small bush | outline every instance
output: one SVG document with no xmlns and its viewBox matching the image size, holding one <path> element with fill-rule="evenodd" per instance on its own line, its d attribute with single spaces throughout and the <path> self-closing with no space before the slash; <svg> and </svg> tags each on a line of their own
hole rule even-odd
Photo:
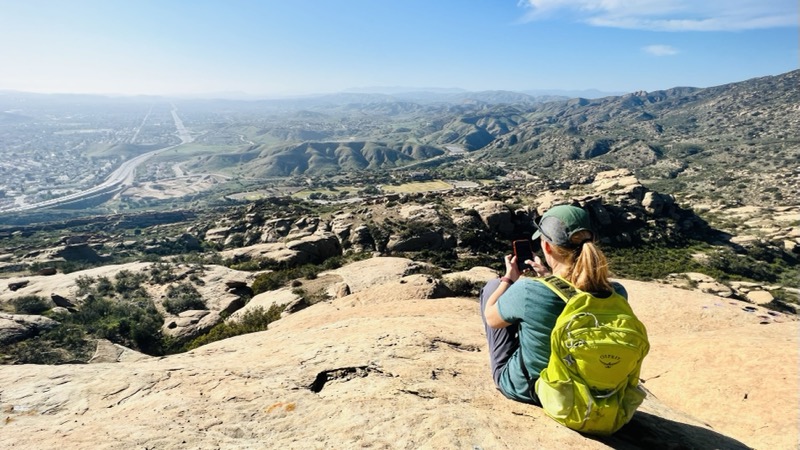
<svg viewBox="0 0 800 450">
<path fill-rule="evenodd" d="M 726 275 L 724 278 L 728 278 L 732 275 L 735 277 L 742 277 L 758 281 L 775 282 L 778 278 L 778 272 L 774 264 L 768 264 L 774 261 L 770 256 L 768 260 L 760 259 L 756 259 L 749 255 L 741 255 L 737 254 L 732 251 L 726 249 L 712 254 L 708 262 L 709 266 L 722 272 Z"/>
<path fill-rule="evenodd" d="M 106 277 L 99 277 L 93 289 L 99 294 L 103 296 L 111 296 L 115 291 L 114 285 L 111 280 Z"/>
<path fill-rule="evenodd" d="M 169 286 L 167 290 L 167 298 L 163 303 L 164 308 L 171 314 L 176 315 L 189 310 L 203 310 L 208 309 L 202 297 L 192 284 L 188 283 L 181 283 L 181 284 Z"/>
<path fill-rule="evenodd" d="M 263 273 L 258 275 L 253 282 L 252 286 L 253 294 L 256 295 L 265 292 L 275 290 L 281 287 L 286 280 L 282 275 L 280 271 L 272 271 L 274 272 Z"/>
<path fill-rule="evenodd" d="M 307 264 L 307 265 L 264 273 L 257 276 L 252 285 L 253 294 L 256 295 L 260 293 L 278 289 L 286 285 L 290 280 L 294 280 L 300 278 L 305 278 L 309 280 L 315 279 L 321 268 L 315 265 Z"/>
<path fill-rule="evenodd" d="M 457 277 L 445 280 L 445 285 L 453 292 L 455 296 L 472 297 L 478 297 L 485 283 L 476 282 L 463 277 Z"/>
<path fill-rule="evenodd" d="M 134 273 L 127 270 L 122 270 L 115 275 L 114 291 L 126 298 L 135 297 L 143 297 L 143 291 L 141 285 L 146 279 L 146 275 L 139 273 Z"/>
<path fill-rule="evenodd" d="M 412 270 L 412 274 L 421 274 L 428 275 L 436 279 L 442 279 L 443 274 L 442 269 L 434 265 L 424 264 L 420 264 Z"/>
<path fill-rule="evenodd" d="M 190 350 L 212 342 L 244 334 L 267 330 L 270 323 L 278 320 L 285 307 L 284 305 L 272 305 L 267 311 L 262 308 L 255 308 L 244 313 L 238 321 L 227 321 L 219 324 L 214 327 L 206 334 L 195 339 L 186 345 L 185 350 Z"/>
<path fill-rule="evenodd" d="M 75 314 L 65 317 L 70 323 L 81 326 L 90 334 L 96 337 L 107 339 L 115 343 L 153 355 L 161 353 L 161 337 L 160 328 L 163 323 L 163 319 L 150 300 L 130 301 L 125 300 L 119 301 L 99 297 L 89 296 L 79 310 Z"/>
<path fill-rule="evenodd" d="M 251 260 L 238 263 L 231 263 L 228 267 L 234 270 L 247 271 L 256 271 L 262 269 L 261 263 L 256 260 Z"/>
<path fill-rule="evenodd" d="M 31 339 L 0 348 L 0 353 L 6 354 L 11 363 L 30 364 L 58 364 L 87 362 L 96 348 L 91 338 L 103 338 L 124 346 L 152 355 L 163 355 L 163 337 L 160 331 L 163 321 L 162 316 L 148 299 L 134 302 L 112 300 L 89 294 L 77 312 L 56 317 L 60 324 Z"/>
<path fill-rule="evenodd" d="M 176 280 L 177 278 L 173 271 L 172 266 L 164 263 L 159 262 L 151 265 L 149 270 L 150 274 L 150 281 L 155 284 L 163 284 L 171 282 Z"/>
<path fill-rule="evenodd" d="M 313 305 L 330 299 L 327 293 L 323 290 L 308 291 L 308 290 L 301 288 L 292 288 L 292 293 L 297 296 L 302 298 L 307 306 Z"/>
<path fill-rule="evenodd" d="M 34 295 L 25 296 L 14 298 L 11 302 L 15 312 L 18 314 L 27 314 L 38 315 L 52 308 L 52 303 L 48 300 L 46 298 Z"/>
<path fill-rule="evenodd" d="M 78 295 L 81 296 L 90 293 L 93 285 L 95 283 L 95 279 L 92 277 L 84 275 L 80 275 L 75 281 L 78 288 Z"/>
<path fill-rule="evenodd" d="M 53 329 L 45 332 L 39 336 L 10 345 L 0 350 L 8 356 L 12 363 L 21 364 L 55 364 L 80 363 L 88 361 L 94 351 L 95 346 L 86 337 L 82 326 L 71 324 L 63 324 Z"/>
<path fill-rule="evenodd" d="M 332 257 L 325 260 L 322 264 L 322 269 L 327 271 L 328 270 L 333 270 L 338 268 L 343 265 L 343 259 L 340 255 L 336 257 Z"/>
</svg>

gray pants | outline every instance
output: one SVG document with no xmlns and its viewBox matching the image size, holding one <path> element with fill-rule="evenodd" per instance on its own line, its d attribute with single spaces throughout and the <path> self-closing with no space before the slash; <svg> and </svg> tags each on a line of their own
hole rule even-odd
<svg viewBox="0 0 800 450">
<path fill-rule="evenodd" d="M 491 295 L 496 290 L 500 283 L 500 279 L 494 279 L 489 281 L 481 291 L 480 296 L 480 313 L 485 329 L 488 343 L 491 369 L 494 382 L 499 387 L 500 374 L 511 356 L 515 352 L 519 346 L 518 329 L 518 324 L 513 324 L 504 328 L 492 328 L 487 325 L 484 313 L 486 302 Z"/>
</svg>

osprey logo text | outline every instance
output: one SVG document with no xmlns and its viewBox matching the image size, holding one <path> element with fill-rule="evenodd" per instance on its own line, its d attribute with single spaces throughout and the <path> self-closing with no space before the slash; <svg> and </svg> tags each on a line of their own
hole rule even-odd
<svg viewBox="0 0 800 450">
<path fill-rule="evenodd" d="M 619 363 L 621 359 L 619 356 L 611 354 L 604 354 L 599 357 L 600 363 L 604 365 L 605 368 L 610 368 L 615 365 Z"/>
</svg>

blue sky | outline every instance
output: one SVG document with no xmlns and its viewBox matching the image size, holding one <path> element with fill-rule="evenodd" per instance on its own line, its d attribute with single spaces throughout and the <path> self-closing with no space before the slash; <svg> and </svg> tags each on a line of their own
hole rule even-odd
<svg viewBox="0 0 800 450">
<path fill-rule="evenodd" d="M 456 88 L 479 90 L 597 89 L 616 92 L 649 91 L 679 86 L 707 87 L 798 69 L 798 0 L 248 0 L 0 0 L 0 90 L 79 93 L 178 94 L 240 92 L 258 95 L 284 95 L 334 92 L 363 87 Z"/>
</svg>

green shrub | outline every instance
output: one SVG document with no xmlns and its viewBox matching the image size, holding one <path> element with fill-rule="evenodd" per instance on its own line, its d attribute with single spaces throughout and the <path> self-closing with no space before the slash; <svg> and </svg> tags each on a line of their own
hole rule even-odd
<svg viewBox="0 0 800 450">
<path fill-rule="evenodd" d="M 717 269 L 725 274 L 725 278 L 736 277 L 742 277 L 753 280 L 760 281 L 773 282 L 777 281 L 780 269 L 779 265 L 773 264 L 776 261 L 770 256 L 767 261 L 762 260 L 758 260 L 749 255 L 743 255 L 737 254 L 728 249 L 723 249 L 712 254 L 709 259 L 708 264 L 711 268 Z"/>
<path fill-rule="evenodd" d="M 163 303 L 164 308 L 171 314 L 176 315 L 189 310 L 203 310 L 208 309 L 202 297 L 193 285 L 189 283 L 181 283 L 181 284 L 169 286 L 166 293 L 167 298 Z"/>
<path fill-rule="evenodd" d="M 256 260 L 248 260 L 250 261 L 245 261 L 237 263 L 232 263 L 227 266 L 233 270 L 248 271 L 256 271 L 262 269 L 260 262 Z"/>
<path fill-rule="evenodd" d="M 280 271 L 271 272 L 259 274 L 254 280 L 252 286 L 253 294 L 255 295 L 280 288 L 286 280 Z"/>
<path fill-rule="evenodd" d="M 115 291 L 114 285 L 111 280 L 106 277 L 99 277 L 96 282 L 94 287 L 94 291 L 103 296 L 111 296 Z"/>
<path fill-rule="evenodd" d="M 92 287 L 96 280 L 92 277 L 84 275 L 78 276 L 75 282 L 78 289 L 78 295 L 82 296 L 92 292 Z"/>
<path fill-rule="evenodd" d="M 336 256 L 329 258 L 322 262 L 322 270 L 332 270 L 337 269 L 344 264 L 344 258 L 340 256 Z"/>
<path fill-rule="evenodd" d="M 67 317 L 70 323 L 80 325 L 90 334 L 96 337 L 107 339 L 115 343 L 150 354 L 159 354 L 161 348 L 160 339 L 160 328 L 163 323 L 163 319 L 150 300 L 130 301 L 125 300 L 119 301 L 89 295 L 76 313 Z"/>
<path fill-rule="evenodd" d="M 63 324 L 57 327 L 31 339 L 18 342 L 0 349 L 1 352 L 6 354 L 11 363 L 22 364 L 51 364 L 81 363 L 88 361 L 94 351 L 95 346 L 86 338 L 83 329 L 79 325 Z"/>
<path fill-rule="evenodd" d="M 34 295 L 28 295 L 26 296 L 18 297 L 11 300 L 11 303 L 14 308 L 14 311 L 18 314 L 27 314 L 38 315 L 52 308 L 52 302 L 43 297 Z"/>
<path fill-rule="evenodd" d="M 316 265 L 308 264 L 299 267 L 277 270 L 271 272 L 259 274 L 255 279 L 252 285 L 253 294 L 256 295 L 260 293 L 275 290 L 285 286 L 288 282 L 299 278 L 314 279 L 322 268 Z"/>
<path fill-rule="evenodd" d="M 672 273 L 697 272 L 705 273 L 713 277 L 719 274 L 703 266 L 693 259 L 691 254 L 697 251 L 690 247 L 675 248 L 662 246 L 648 246 L 635 248 L 603 248 L 604 252 L 609 260 L 609 264 L 614 276 L 642 280 L 661 279 Z"/>
<path fill-rule="evenodd" d="M 458 258 L 453 261 L 451 268 L 455 271 L 459 271 L 468 270 L 474 267 L 479 266 L 488 267 L 496 270 L 498 273 L 504 270 L 504 264 L 502 259 L 500 256 L 488 255 L 478 255 L 473 257 Z"/>
<path fill-rule="evenodd" d="M 150 277 L 150 281 L 155 284 L 163 284 L 175 281 L 177 278 L 173 271 L 173 267 L 167 263 L 158 262 L 151 265 L 149 269 Z"/>
<path fill-rule="evenodd" d="M 0 353 L 6 354 L 11 363 L 32 364 L 58 364 L 87 362 L 96 348 L 91 338 L 103 338 L 115 343 L 152 355 L 163 355 L 163 339 L 160 330 L 164 320 L 150 300 L 130 301 L 119 301 L 90 294 L 77 311 L 71 314 L 61 314 L 54 317 L 60 324 L 36 337 L 1 348 Z"/>
<path fill-rule="evenodd" d="M 414 274 L 422 274 L 430 276 L 436 279 L 442 279 L 443 272 L 441 268 L 435 265 L 427 264 L 418 264 L 411 272 Z"/>
<path fill-rule="evenodd" d="M 480 295 L 480 291 L 486 283 L 473 281 L 463 277 L 453 277 L 455 278 L 445 279 L 445 285 L 453 292 L 455 296 L 470 297 L 477 297 Z"/>
<path fill-rule="evenodd" d="M 304 299 L 305 303 L 310 306 L 311 305 L 325 301 L 329 299 L 329 297 L 326 292 L 321 290 L 313 292 L 310 292 L 305 289 L 301 288 L 294 288 L 291 292 L 295 295 Z"/>
<path fill-rule="evenodd" d="M 215 326 L 206 334 L 195 339 L 186 345 L 185 350 L 190 350 L 212 342 L 244 334 L 267 330 L 270 323 L 279 319 L 286 305 L 272 305 L 268 310 L 258 307 L 245 312 L 238 321 L 229 321 L 223 322 Z"/>
<path fill-rule="evenodd" d="M 145 281 L 146 277 L 143 273 L 136 273 L 126 270 L 122 270 L 115 275 L 115 280 L 114 289 L 117 293 L 124 294 L 138 290 L 141 284 Z"/>
<path fill-rule="evenodd" d="M 159 254 L 151 253 L 147 253 L 143 255 L 141 255 L 140 260 L 143 262 L 157 263 L 161 260 L 160 256 L 157 255 Z"/>
</svg>

